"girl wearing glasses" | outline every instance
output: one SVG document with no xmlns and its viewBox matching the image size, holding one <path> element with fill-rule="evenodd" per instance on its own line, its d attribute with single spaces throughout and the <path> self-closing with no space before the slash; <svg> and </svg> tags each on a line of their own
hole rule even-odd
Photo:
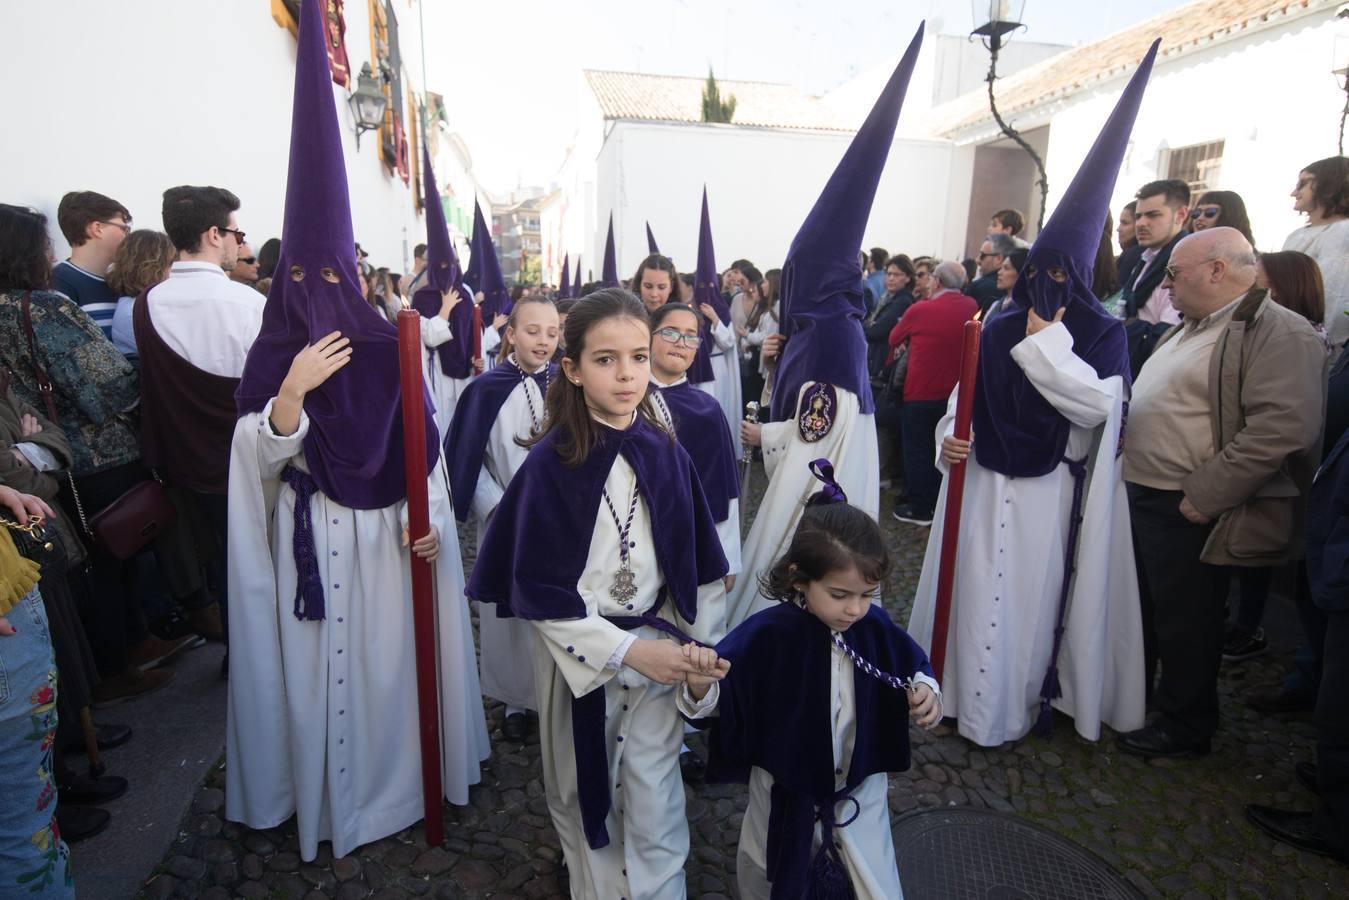
<svg viewBox="0 0 1349 900">
<path fill-rule="evenodd" d="M 1190 226 L 1192 231 L 1199 231 L 1218 226 L 1235 228 L 1254 246 L 1250 223 L 1245 204 L 1239 194 L 1231 191 L 1208 191 L 1201 195 L 1190 211 Z"/>
</svg>

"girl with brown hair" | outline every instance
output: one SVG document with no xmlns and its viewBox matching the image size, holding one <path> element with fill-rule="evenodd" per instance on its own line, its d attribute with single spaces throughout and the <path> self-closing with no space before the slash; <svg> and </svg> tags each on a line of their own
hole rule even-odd
<svg viewBox="0 0 1349 900">
<path fill-rule="evenodd" d="M 138 356 L 132 318 L 134 300 L 168 277 L 170 268 L 178 253 L 167 234 L 149 229 L 140 229 L 130 233 L 116 250 L 107 280 L 109 286 L 119 297 L 113 319 L 111 337 L 116 348 L 129 358 Z"/>
</svg>

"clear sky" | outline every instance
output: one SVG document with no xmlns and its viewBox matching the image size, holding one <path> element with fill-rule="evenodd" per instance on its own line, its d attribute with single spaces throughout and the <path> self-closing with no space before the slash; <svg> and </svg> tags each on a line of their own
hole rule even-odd
<svg viewBox="0 0 1349 900">
<path fill-rule="evenodd" d="M 652 73 L 704 76 L 710 63 L 719 78 L 789 82 L 815 94 L 830 90 L 871 66 L 899 56 L 920 19 L 927 18 L 930 33 L 965 34 L 973 28 L 970 0 L 494 0 L 425 0 L 429 87 L 446 94 L 451 124 L 467 140 L 479 179 L 491 190 L 502 191 L 523 183 L 546 186 L 558 167 L 575 128 L 579 70 L 601 68 Z M 1185 5 L 1179 0 L 1026 0 L 1019 39 L 1068 44 L 1088 43 L 1163 11 Z"/>
</svg>

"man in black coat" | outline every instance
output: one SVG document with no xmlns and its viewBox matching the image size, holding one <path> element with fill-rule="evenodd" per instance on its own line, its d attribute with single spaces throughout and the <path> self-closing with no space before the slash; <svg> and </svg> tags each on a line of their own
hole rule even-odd
<svg viewBox="0 0 1349 900">
<path fill-rule="evenodd" d="M 980 246 L 977 260 L 978 276 L 969 282 L 963 290 L 966 295 L 972 297 L 978 304 L 981 313 L 987 313 L 988 308 L 1004 294 L 997 287 L 997 273 L 1003 262 L 1016 246 L 1014 239 L 1009 235 L 997 232 L 988 234 Z"/>
<path fill-rule="evenodd" d="M 1170 303 L 1170 291 L 1162 285 L 1173 248 L 1185 236 L 1189 213 L 1190 191 L 1187 182 L 1176 179 L 1151 182 L 1138 191 L 1135 221 L 1135 236 L 1142 251 L 1133 265 L 1121 275 L 1122 297 L 1132 374 L 1135 379 L 1157 341 L 1174 325 L 1180 323 L 1180 315 Z"/>
</svg>

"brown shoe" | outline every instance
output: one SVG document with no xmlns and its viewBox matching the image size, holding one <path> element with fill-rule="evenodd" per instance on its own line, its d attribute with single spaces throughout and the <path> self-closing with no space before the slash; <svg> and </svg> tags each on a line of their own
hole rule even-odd
<svg viewBox="0 0 1349 900">
<path fill-rule="evenodd" d="M 218 603 L 212 603 L 207 606 L 187 611 L 186 619 L 193 632 L 209 641 L 223 642 L 224 635 L 220 612 Z"/>
<path fill-rule="evenodd" d="M 174 672 L 167 670 L 153 670 L 145 672 L 131 665 L 124 673 L 108 678 L 103 678 L 94 691 L 94 708 L 101 709 L 140 696 L 151 693 L 165 686 L 172 679 Z"/>
<path fill-rule="evenodd" d="M 128 658 L 130 666 L 143 671 L 153 668 L 192 646 L 195 642 L 193 636 L 189 635 L 168 641 L 152 636 L 148 636 L 129 651 Z"/>
</svg>

